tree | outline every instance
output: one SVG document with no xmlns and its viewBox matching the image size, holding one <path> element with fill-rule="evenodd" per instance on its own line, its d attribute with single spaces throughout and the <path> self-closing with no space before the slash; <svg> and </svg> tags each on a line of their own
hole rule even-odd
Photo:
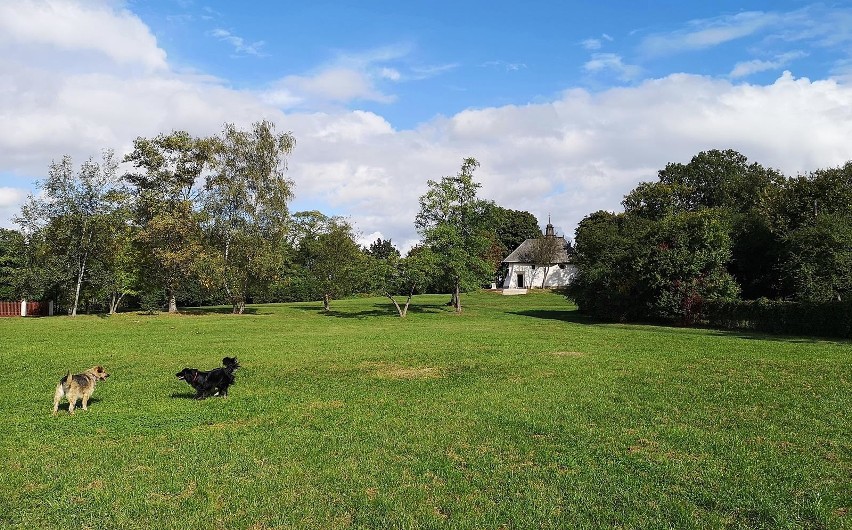
<svg viewBox="0 0 852 530">
<path fill-rule="evenodd" d="M 182 287 L 194 279 L 207 274 L 206 283 L 210 287 L 210 262 L 202 233 L 200 215 L 193 210 L 189 201 L 183 201 L 172 206 L 170 210 L 159 213 L 153 217 L 138 231 L 135 241 L 140 258 L 141 269 L 143 276 L 143 286 L 148 293 L 154 289 L 166 292 L 169 313 L 177 312 L 176 298 Z"/>
<path fill-rule="evenodd" d="M 779 172 L 748 161 L 744 155 L 732 150 L 711 150 L 694 155 L 688 164 L 671 163 L 658 172 L 658 182 L 642 183 L 629 193 L 622 203 L 626 213 L 657 221 L 685 212 L 695 212 L 705 209 L 713 209 L 726 220 L 732 242 L 730 259 L 726 265 L 728 270 L 744 288 L 744 294 L 751 298 L 775 295 L 777 288 L 777 266 L 780 253 L 780 239 L 769 230 L 767 212 L 768 201 L 777 194 L 785 179 Z"/>
<path fill-rule="evenodd" d="M 25 261 L 25 247 L 23 235 L 19 231 L 0 228 L 0 300 L 14 300 L 18 298 L 20 294 L 19 289 L 20 276 L 23 271 Z"/>
<path fill-rule="evenodd" d="M 241 314 L 251 293 L 272 282 L 281 269 L 283 256 L 282 250 L 288 230 L 288 204 L 292 197 L 292 181 L 285 178 L 286 158 L 292 151 L 296 141 L 290 133 L 276 134 L 274 124 L 265 120 L 254 124 L 251 131 L 240 131 L 227 123 L 215 150 L 215 171 L 207 177 L 205 203 L 208 214 L 211 238 L 218 251 L 217 260 L 222 285 L 233 307 L 233 312 Z"/>
<path fill-rule="evenodd" d="M 75 173 L 71 158 L 66 156 L 59 162 L 52 162 L 47 178 L 41 183 L 42 195 L 36 196 L 30 195 L 16 220 L 27 236 L 34 237 L 39 232 L 48 253 L 41 255 L 52 263 L 44 270 L 52 270 L 51 275 L 61 285 L 74 284 L 71 289 L 63 287 L 65 293 L 72 289 L 71 302 L 71 315 L 76 316 L 82 288 L 92 263 L 110 252 L 114 246 L 108 236 L 115 224 L 123 221 L 117 213 L 124 196 L 120 191 L 120 181 L 116 173 L 117 166 L 112 151 L 106 150 L 100 165 L 90 159 L 82 164 L 79 171 Z"/>
<path fill-rule="evenodd" d="M 608 320 L 634 320 L 651 319 L 692 323 L 699 316 L 704 300 L 737 298 L 739 292 L 737 284 L 724 267 L 730 257 L 730 240 L 725 219 L 714 208 L 695 212 L 684 212 L 655 221 L 636 216 L 598 212 L 585 218 L 577 228 L 575 262 L 579 275 L 569 288 L 569 294 L 583 311 Z"/>
<path fill-rule="evenodd" d="M 465 158 L 457 176 L 445 176 L 438 182 L 431 180 L 427 182 L 428 190 L 420 199 L 420 210 L 416 218 L 415 225 L 427 244 L 439 257 L 440 263 L 439 268 L 452 287 L 451 303 L 458 314 L 463 310 L 459 295 L 461 290 L 472 288 L 487 280 L 493 271 L 486 257 L 491 246 L 489 237 L 491 216 L 493 204 L 477 198 L 476 192 L 480 185 L 473 180 L 473 172 L 480 164 L 473 158 Z"/>
<path fill-rule="evenodd" d="M 541 230 L 535 216 L 529 212 L 507 209 L 496 205 L 493 215 L 495 220 L 495 233 L 505 252 L 501 259 L 505 257 L 527 239 L 537 238 L 541 236 Z"/>
<path fill-rule="evenodd" d="M 324 311 L 330 311 L 330 300 L 355 292 L 364 282 L 365 256 L 356 242 L 352 226 L 341 218 L 328 218 L 327 228 L 318 233 L 305 235 L 300 241 L 297 253 L 297 261 L 301 266 L 311 289 L 322 298 Z"/>
<path fill-rule="evenodd" d="M 852 162 L 847 162 L 844 166 L 820 170 L 788 180 L 771 201 L 768 211 L 770 230 L 781 242 L 780 258 L 778 268 L 782 295 L 798 300 L 817 301 L 841 300 L 848 297 L 852 288 Z"/>
<path fill-rule="evenodd" d="M 401 318 L 406 316 L 413 296 L 417 290 L 425 287 L 434 273 L 436 261 L 436 257 L 428 247 L 421 247 L 412 251 L 405 258 L 401 258 L 398 253 L 391 253 L 385 258 L 373 257 L 372 275 L 377 278 L 379 291 L 391 301 Z M 407 297 L 402 308 L 396 298 L 397 294 Z"/>
<path fill-rule="evenodd" d="M 382 260 L 386 260 L 393 256 L 400 258 L 400 253 L 392 243 L 391 239 L 385 240 L 378 238 L 364 251 L 371 257 Z"/>
<path fill-rule="evenodd" d="M 544 267 L 544 271 L 541 288 L 544 288 L 548 273 L 551 266 L 557 263 L 558 258 L 563 250 L 562 245 L 562 239 L 549 234 L 545 236 L 540 236 L 533 240 L 528 261 L 537 267 Z"/>
<path fill-rule="evenodd" d="M 200 226 L 204 219 L 203 214 L 196 210 L 198 199 L 196 184 L 211 165 L 217 141 L 210 138 L 195 138 L 184 131 L 174 131 L 168 135 L 162 134 L 152 139 L 136 138 L 133 151 L 123 160 L 132 163 L 136 171 L 127 173 L 124 177 L 134 186 L 136 221 L 140 228 L 136 240 L 138 254 L 143 258 L 141 271 L 142 281 L 148 288 L 165 290 L 169 313 L 177 312 L 176 293 L 195 271 L 201 272 L 203 262 L 212 263 L 202 240 Z"/>
</svg>

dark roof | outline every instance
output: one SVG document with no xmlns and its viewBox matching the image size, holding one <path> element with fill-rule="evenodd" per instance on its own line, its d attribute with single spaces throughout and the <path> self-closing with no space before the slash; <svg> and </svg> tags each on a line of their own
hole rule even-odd
<svg viewBox="0 0 852 530">
<path fill-rule="evenodd" d="M 532 257 L 533 245 L 537 238 L 526 239 L 523 243 L 501 262 L 506 263 L 532 263 Z M 558 255 L 554 264 L 571 263 L 572 246 L 566 241 L 564 236 L 554 236 L 561 243 Z"/>
</svg>

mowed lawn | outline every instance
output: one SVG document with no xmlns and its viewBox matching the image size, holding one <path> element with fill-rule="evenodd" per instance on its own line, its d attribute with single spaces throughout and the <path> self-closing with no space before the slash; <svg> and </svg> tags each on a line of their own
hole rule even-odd
<svg viewBox="0 0 852 530">
<path fill-rule="evenodd" d="M 0 528 L 224 528 L 852 528 L 852 343 L 813 339 L 634 325 L 600 324 L 584 320 L 562 296 L 544 293 L 510 297 L 484 292 L 463 296 L 464 313 L 458 317 L 443 305 L 448 296 L 416 296 L 410 317 L 401 320 L 383 298 L 333 301 L 331 314 L 322 314 L 320 303 L 253 306 L 241 317 L 220 309 L 189 311 L 177 316 L 136 314 L 0 320 Z M 67 370 L 79 371 L 101 363 L 112 376 L 98 386 L 88 412 L 51 414 L 54 385 Z M 224 356 L 237 356 L 242 364 L 230 397 L 193 401 L 191 388 L 173 375 L 184 367 L 214 368 Z"/>
</svg>

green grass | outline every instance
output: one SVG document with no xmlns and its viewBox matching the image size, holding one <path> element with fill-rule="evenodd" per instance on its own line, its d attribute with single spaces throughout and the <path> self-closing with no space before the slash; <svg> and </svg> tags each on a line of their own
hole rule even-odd
<svg viewBox="0 0 852 530">
<path fill-rule="evenodd" d="M 465 312 L 457 317 L 443 306 L 447 296 L 417 296 L 412 314 L 401 320 L 381 298 L 333 301 L 331 315 L 321 314 L 319 304 L 258 305 L 243 317 L 210 311 L 175 316 L 126 314 L 110 317 L 0 318 L 0 528 L 25 528 L 663 528 L 852 528 L 852 343 L 648 326 L 598 324 L 584 320 L 560 296 L 543 293 L 511 297 L 481 292 L 463 297 Z M 88 412 L 51 416 L 53 387 L 66 370 L 80 371 L 94 364 L 104 364 L 112 377 L 98 386 Z M 191 400 L 191 388 L 173 375 L 185 366 L 212 368 L 225 356 L 238 356 L 242 365 L 228 399 Z"/>
</svg>

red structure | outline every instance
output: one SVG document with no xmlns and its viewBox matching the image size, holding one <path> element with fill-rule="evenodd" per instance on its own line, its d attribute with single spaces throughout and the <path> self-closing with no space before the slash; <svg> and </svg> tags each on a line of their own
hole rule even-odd
<svg viewBox="0 0 852 530">
<path fill-rule="evenodd" d="M 0 317 L 13 316 L 21 316 L 22 302 L 20 301 L 0 301 Z M 26 301 L 26 316 L 46 316 L 48 313 L 48 303 L 44 303 L 35 301 Z"/>
</svg>

